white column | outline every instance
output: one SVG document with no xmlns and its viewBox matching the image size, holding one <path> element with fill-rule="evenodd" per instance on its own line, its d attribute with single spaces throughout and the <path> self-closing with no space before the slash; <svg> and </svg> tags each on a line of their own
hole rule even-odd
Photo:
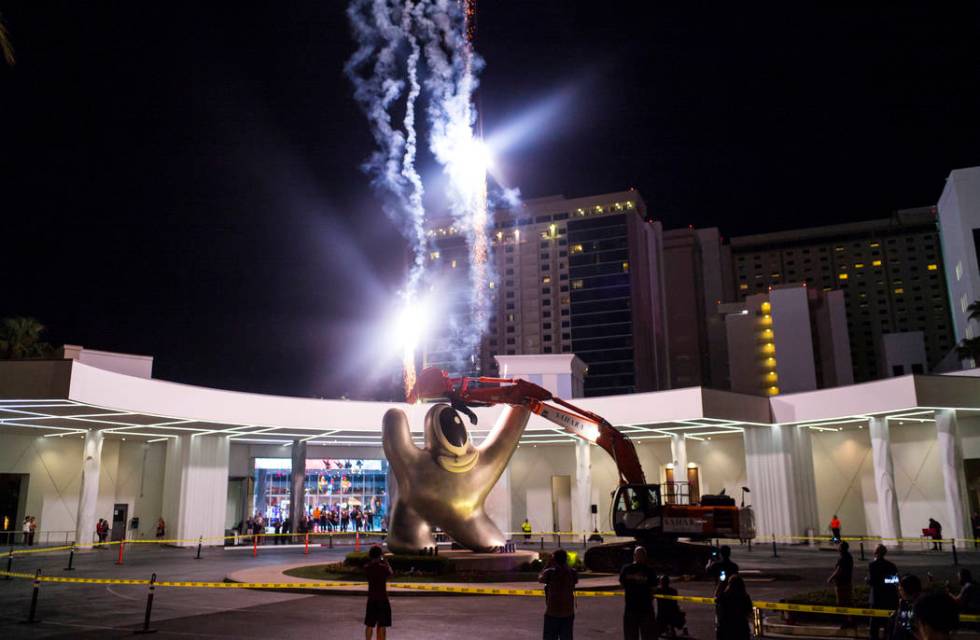
<svg viewBox="0 0 980 640">
<path fill-rule="evenodd" d="M 793 426 L 776 425 L 760 427 L 746 425 L 744 431 L 747 475 L 751 492 L 749 496 L 755 515 L 758 535 L 766 537 L 772 534 L 802 536 L 809 529 L 818 530 L 816 490 L 810 434 L 808 430 Z"/>
<path fill-rule="evenodd" d="M 879 520 L 879 534 L 884 538 L 896 538 L 901 537 L 901 524 L 897 493 L 895 487 L 893 460 L 890 448 L 890 427 L 885 417 L 872 417 L 869 421 L 871 440 L 874 478 L 877 497 L 877 505 Z M 900 543 L 885 541 L 886 546 L 901 546 Z"/>
<path fill-rule="evenodd" d="M 944 537 L 963 538 L 972 538 L 966 498 L 966 487 L 962 446 L 958 428 L 956 412 L 952 410 L 937 410 L 935 414 L 937 433 L 937 442 L 944 483 L 947 521 L 942 523 Z"/>
<path fill-rule="evenodd" d="M 305 475 L 307 447 L 307 442 L 297 439 L 292 442 L 291 451 L 290 497 L 289 517 L 291 522 L 292 531 L 297 531 L 302 518 L 307 512 L 305 499 L 306 495 Z"/>
<path fill-rule="evenodd" d="M 515 530 L 512 518 L 511 479 L 511 467 L 509 463 L 485 500 L 484 507 L 487 514 L 500 530 L 506 534 Z M 512 537 L 507 534 L 507 538 Z"/>
<path fill-rule="evenodd" d="M 686 440 L 682 434 L 671 434 L 671 452 L 675 481 L 686 481 L 688 460 L 686 448 Z"/>
<path fill-rule="evenodd" d="M 103 435 L 101 431 L 95 429 L 91 429 L 86 432 L 83 448 L 82 475 L 76 522 L 75 540 L 76 544 L 87 544 L 92 542 L 95 529 L 97 504 L 102 450 L 103 444 Z"/>
<path fill-rule="evenodd" d="M 205 537 L 205 544 L 222 545 L 220 538 L 224 533 L 228 479 L 229 453 L 229 441 L 226 435 L 182 435 L 168 440 L 165 470 L 163 510 L 167 528 L 167 539 L 182 539 L 181 546 L 194 546 L 199 536 Z"/>
<path fill-rule="evenodd" d="M 580 440 L 575 446 L 575 484 L 573 488 L 572 505 L 572 529 L 577 532 L 592 531 L 591 505 L 592 488 L 591 475 L 591 444 Z"/>
</svg>

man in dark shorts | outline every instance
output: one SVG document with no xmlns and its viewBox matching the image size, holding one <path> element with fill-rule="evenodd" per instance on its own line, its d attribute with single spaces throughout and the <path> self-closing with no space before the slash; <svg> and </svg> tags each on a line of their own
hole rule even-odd
<svg viewBox="0 0 980 640">
<path fill-rule="evenodd" d="M 657 585 L 657 575 L 647 564 L 647 551 L 643 546 L 637 546 L 634 551 L 634 562 L 621 569 L 619 580 L 624 589 L 625 602 L 624 617 L 624 640 L 656 640 L 658 634 L 653 603 L 653 590 Z"/>
<path fill-rule="evenodd" d="M 546 612 L 544 618 L 544 627 L 543 636 L 544 640 L 572 640 L 575 608 L 574 593 L 574 587 L 577 581 L 576 572 L 569 567 L 567 552 L 562 549 L 557 549 L 554 553 L 548 567 L 539 576 L 539 581 L 545 585 Z"/>
<path fill-rule="evenodd" d="M 849 544 L 845 541 L 841 541 L 838 548 L 839 556 L 832 574 L 827 580 L 828 584 L 834 584 L 837 607 L 851 607 L 853 590 L 853 569 L 854 563 L 853 558 L 849 552 Z M 843 621 L 841 628 L 849 628 L 855 626 L 853 619 L 848 615 Z"/>
<path fill-rule="evenodd" d="M 393 575 L 393 571 L 383 556 L 382 548 L 378 545 L 373 545 L 368 552 L 369 562 L 364 566 L 368 581 L 368 596 L 364 623 L 365 627 L 365 640 L 371 640 L 373 630 L 377 628 L 377 640 L 386 640 L 386 628 L 391 627 L 391 609 L 386 589 L 386 582 Z"/>
</svg>

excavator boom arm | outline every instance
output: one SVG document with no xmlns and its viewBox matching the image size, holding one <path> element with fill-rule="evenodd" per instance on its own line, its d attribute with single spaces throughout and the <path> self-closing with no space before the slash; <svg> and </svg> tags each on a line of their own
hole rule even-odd
<svg viewBox="0 0 980 640">
<path fill-rule="evenodd" d="M 612 456 L 615 462 L 622 484 L 646 484 L 645 476 L 633 443 L 604 418 L 554 396 L 544 388 L 522 379 L 496 378 L 449 378 L 445 372 L 431 368 L 421 371 L 416 387 L 410 394 L 410 400 L 445 398 L 452 402 L 473 406 L 486 406 L 503 403 L 527 406 L 532 412 L 557 425 L 569 434 L 599 446 Z"/>
</svg>

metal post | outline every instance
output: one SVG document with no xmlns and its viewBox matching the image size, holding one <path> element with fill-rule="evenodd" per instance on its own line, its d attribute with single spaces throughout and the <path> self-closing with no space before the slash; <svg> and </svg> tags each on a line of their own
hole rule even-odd
<svg viewBox="0 0 980 640">
<path fill-rule="evenodd" d="M 777 549 L 776 544 L 776 539 L 775 534 L 772 534 L 772 546 L 773 556 L 774 558 L 778 557 Z"/>
<path fill-rule="evenodd" d="M 865 559 L 865 555 L 864 542 L 863 537 L 860 541 L 860 558 L 863 562 Z"/>
<path fill-rule="evenodd" d="M 304 550 L 304 555 L 308 555 L 309 553 L 309 534 L 308 531 L 305 535 Z"/>
<path fill-rule="evenodd" d="M 257 552 L 258 534 L 254 534 L 256 535 L 253 535 L 253 558 L 257 556 Z"/>
<path fill-rule="evenodd" d="M 73 560 L 75 548 L 73 543 L 70 549 L 70 553 L 69 557 L 68 566 L 63 570 L 70 571 L 74 570 L 73 565 Z"/>
<path fill-rule="evenodd" d="M 199 536 L 199 542 L 197 548 L 196 558 L 194 559 L 200 560 L 201 558 L 201 552 L 202 546 L 203 536 Z"/>
<path fill-rule="evenodd" d="M 587 549 L 587 538 L 585 534 L 584 533 L 582 537 L 583 541 L 583 549 Z"/>
<path fill-rule="evenodd" d="M 124 545 L 124 541 L 120 541 L 119 548 L 119 552 L 117 562 L 114 564 L 121 565 L 123 564 Z"/>
<path fill-rule="evenodd" d="M 32 596 L 29 613 L 29 616 L 26 622 L 32 624 L 39 622 L 39 621 L 36 617 L 36 613 L 39 591 L 41 569 L 37 568 L 35 576 Z"/>
<path fill-rule="evenodd" d="M 149 581 L 147 601 L 143 628 L 134 632 L 137 634 L 146 634 L 153 633 L 157 630 L 149 628 L 150 623 L 153 597 L 154 599 L 155 582 L 157 577 L 155 572 L 153 573 Z"/>
<path fill-rule="evenodd" d="M 951 542 L 951 546 L 954 566 L 958 566 L 958 558 L 956 546 L 956 539 L 952 537 Z"/>
<path fill-rule="evenodd" d="M 332 533 L 328 535 L 328 539 L 329 545 L 328 543 L 328 548 L 333 549 L 333 535 Z"/>
<path fill-rule="evenodd" d="M 540 539 L 540 549 L 543 550 L 544 548 L 544 543 L 543 534 Z"/>
<path fill-rule="evenodd" d="M 11 548 L 8 554 L 7 565 L 7 570 L 8 575 L 5 576 L 6 581 L 11 579 L 11 577 L 9 574 L 12 570 L 13 553 L 13 549 Z"/>
</svg>

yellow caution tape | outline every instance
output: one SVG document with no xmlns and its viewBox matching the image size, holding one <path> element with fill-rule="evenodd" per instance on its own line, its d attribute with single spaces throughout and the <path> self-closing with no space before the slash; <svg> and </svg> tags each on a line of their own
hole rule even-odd
<svg viewBox="0 0 980 640">
<path fill-rule="evenodd" d="M 313 583 L 282 583 L 190 581 L 156 581 L 153 585 L 161 587 L 193 588 L 244 589 L 328 589 L 339 587 L 367 586 L 365 581 L 321 581 Z M 544 595 L 544 589 L 526 589 L 407 583 L 392 582 L 387 587 L 407 590 L 484 595 L 530 596 L 539 597 Z M 890 617 L 894 612 L 890 610 L 757 601 L 752 604 L 757 609 L 778 611 L 803 612 L 866 617 Z M 52 583 L 89 584 L 149 585 L 151 581 L 144 579 L 96 578 L 47 576 L 21 572 L 9 572 L 0 570 L 0 576 L 33 580 Z M 703 605 L 715 605 L 714 597 L 688 596 L 678 596 L 655 594 L 653 598 Z M 623 595 L 624 591 L 614 590 L 605 591 L 577 590 L 574 595 L 580 597 L 618 597 Z M 961 622 L 980 622 L 980 615 L 960 615 Z"/>
</svg>

